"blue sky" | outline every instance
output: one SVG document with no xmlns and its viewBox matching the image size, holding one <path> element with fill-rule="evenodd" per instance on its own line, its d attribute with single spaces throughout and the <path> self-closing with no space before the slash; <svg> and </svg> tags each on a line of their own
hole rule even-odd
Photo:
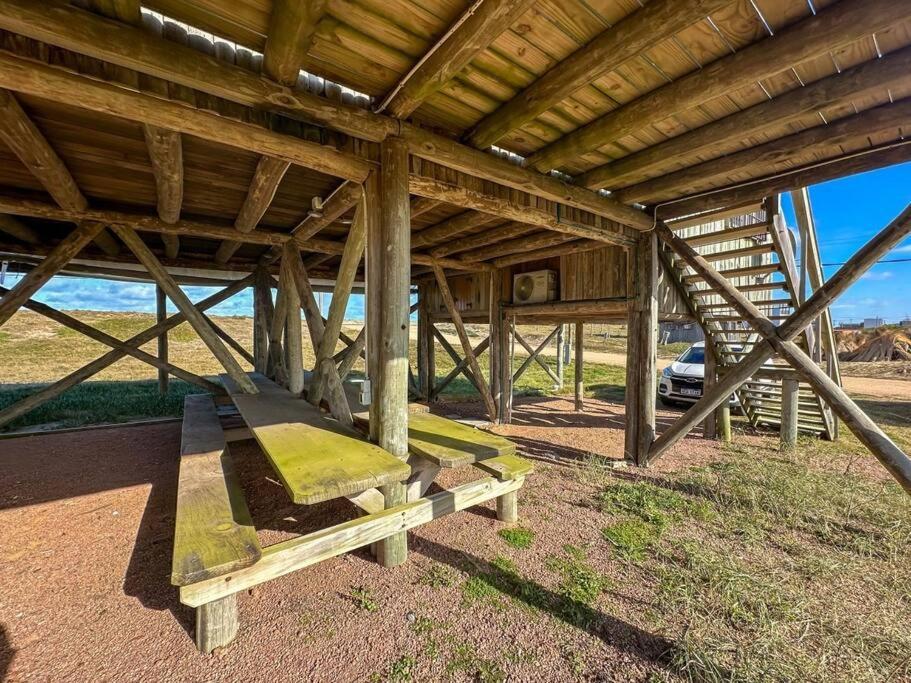
<svg viewBox="0 0 911 683">
<path fill-rule="evenodd" d="M 911 162 L 901 165 L 813 186 L 810 193 L 816 220 L 822 259 L 824 264 L 841 264 L 898 214 L 911 199 Z M 861 320 L 865 317 L 881 317 L 893 322 L 911 315 L 911 297 L 906 289 L 911 275 L 911 237 L 883 260 L 909 259 L 905 262 L 882 263 L 875 266 L 831 307 L 836 322 Z M 34 298 L 62 310 L 154 311 L 154 285 L 69 277 L 54 277 Z M 252 293 L 248 289 L 209 311 L 217 315 L 252 315 Z M 353 295 L 349 303 L 346 319 L 363 319 L 363 295 Z M 185 287 L 193 301 L 206 297 L 216 290 L 206 287 Z M 792 208 L 785 195 L 784 210 L 790 226 L 795 225 Z M 15 273 L 7 273 L 5 286 L 10 287 L 19 279 Z M 837 270 L 838 265 L 824 267 L 827 278 Z M 332 295 L 323 293 L 321 304 L 328 307 Z"/>
</svg>

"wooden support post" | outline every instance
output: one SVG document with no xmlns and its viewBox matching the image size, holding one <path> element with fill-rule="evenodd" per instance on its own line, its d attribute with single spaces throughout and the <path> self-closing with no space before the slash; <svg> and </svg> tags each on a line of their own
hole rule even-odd
<svg viewBox="0 0 911 683">
<path fill-rule="evenodd" d="M 641 467 L 647 463 L 647 456 L 656 432 L 656 412 L 655 407 L 657 384 L 657 295 L 658 273 L 657 238 L 653 232 L 642 236 L 636 250 L 635 272 L 636 296 L 632 303 L 629 321 L 628 338 L 626 403 L 627 417 L 625 440 L 625 456 Z"/>
<path fill-rule="evenodd" d="M 269 333 L 269 355 L 267 369 L 267 375 L 273 378 L 278 383 L 284 385 L 287 380 L 286 369 L 284 363 L 284 350 L 282 342 L 288 311 L 287 299 L 288 281 L 287 263 L 284 259 L 281 267 Z"/>
<path fill-rule="evenodd" d="M 460 314 L 455 305 L 454 299 L 444 272 L 438 263 L 434 263 L 432 267 L 442 296 L 460 340 L 464 354 L 469 362 L 487 412 L 491 422 L 496 420 L 496 412 L 486 379 L 480 369 Z"/>
<path fill-rule="evenodd" d="M 260 265 L 255 272 L 254 298 L 254 369 L 259 373 L 266 375 L 268 368 L 268 360 L 269 354 L 268 347 L 273 305 L 271 291 L 271 278 L 266 268 Z"/>
<path fill-rule="evenodd" d="M 133 253 L 176 306 L 220 363 L 228 374 L 241 388 L 246 393 L 254 394 L 259 391 L 206 321 L 202 314 L 194 305 L 136 232 L 124 226 L 111 226 L 114 231 Z"/>
<path fill-rule="evenodd" d="M 575 351 L 574 357 L 575 401 L 574 407 L 577 412 L 583 412 L 584 388 L 584 322 L 576 322 L 574 331 Z"/>
<path fill-rule="evenodd" d="M 166 295 L 164 291 L 160 286 L 156 285 L 156 323 L 161 324 L 167 318 L 166 305 Z M 168 334 L 166 329 L 157 339 L 157 350 L 158 358 L 164 362 L 168 362 Z M 158 385 L 160 395 L 164 396 L 168 394 L 169 375 L 166 370 L 159 368 L 158 373 Z"/>
<path fill-rule="evenodd" d="M 497 498 L 497 516 L 498 520 L 507 524 L 514 524 L 518 522 L 518 491 L 512 491 L 502 495 Z"/>
<path fill-rule="evenodd" d="M 301 301 L 299 292 L 289 272 L 287 276 L 287 290 L 286 294 L 287 308 L 285 339 L 286 367 L 289 391 L 296 395 L 302 394 L 304 387 L 304 379 L 301 318 Z M 293 249 L 297 250 L 292 244 Z"/>
<path fill-rule="evenodd" d="M 564 382 L 564 357 L 565 335 L 565 325 L 559 324 L 556 339 L 556 371 L 557 379 L 556 383 L 558 389 L 562 389 Z"/>
<path fill-rule="evenodd" d="M 786 452 L 794 449 L 796 445 L 798 429 L 798 419 L 799 383 L 797 379 L 785 378 L 782 382 L 782 394 L 780 436 L 780 449 Z"/>
<path fill-rule="evenodd" d="M 229 645 L 235 639 L 239 626 L 236 598 L 233 594 L 202 605 L 196 608 L 196 643 L 199 650 L 208 655 L 217 648 Z"/>
<path fill-rule="evenodd" d="M 433 353 L 432 338 L 429 326 L 433 324 L 430 318 L 429 302 L 428 300 L 430 285 L 427 281 L 418 285 L 418 307 L 417 342 L 418 389 L 427 401 L 432 400 L 435 378 L 430 371 L 432 362 L 431 357 Z M 427 342 L 427 336 L 431 336 L 429 345 Z"/>
<path fill-rule="evenodd" d="M 704 365 L 704 371 L 703 392 L 708 391 L 717 381 L 717 359 L 713 339 L 709 336 L 705 334 Z M 712 440 L 716 439 L 718 435 L 717 411 L 713 411 L 706 418 L 703 423 L 703 437 Z"/>
<path fill-rule="evenodd" d="M 502 335 L 502 327 L 500 323 L 501 315 L 502 289 L 503 273 L 499 269 L 489 273 L 489 320 L 488 324 L 489 330 L 488 338 L 490 351 L 489 356 L 489 378 L 490 388 L 496 413 L 492 420 L 498 421 L 502 410 L 501 364 L 502 360 L 501 346 L 503 342 Z"/>
<path fill-rule="evenodd" d="M 501 351 L 503 357 L 500 364 L 500 380 L 501 402 L 499 417 L 500 424 L 509 424 L 511 420 L 513 397 L 513 375 L 512 364 L 514 352 L 514 319 L 501 316 L 501 336 L 503 340 Z"/>
<path fill-rule="evenodd" d="M 409 159 L 407 141 L 397 137 L 389 137 L 381 144 L 380 195 L 367 198 L 381 202 L 381 242 L 382 258 L 380 278 L 382 292 L 378 368 L 379 372 L 378 441 L 380 446 L 402 460 L 408 460 L 408 352 L 410 297 L 410 213 L 408 163 Z M 378 547 L 378 560 L 382 566 L 391 567 L 403 563 L 407 557 L 407 534 L 399 532 L 383 540 Z M 406 485 L 398 483 L 385 486 L 383 492 L 387 510 L 405 501 Z"/>
<path fill-rule="evenodd" d="M 15 313 L 15 311 L 57 273 L 91 241 L 104 229 L 103 224 L 92 222 L 82 222 L 44 258 L 41 263 L 27 273 L 0 301 L 0 327 Z"/>
</svg>

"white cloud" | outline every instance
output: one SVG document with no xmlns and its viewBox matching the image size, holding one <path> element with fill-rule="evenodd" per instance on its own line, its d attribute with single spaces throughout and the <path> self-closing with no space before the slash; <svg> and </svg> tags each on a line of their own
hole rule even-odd
<svg viewBox="0 0 911 683">
<path fill-rule="evenodd" d="M 894 272 L 886 270 L 888 271 L 872 272 L 868 272 L 862 275 L 861 279 L 872 281 L 882 281 L 887 280 L 893 278 Z"/>
</svg>

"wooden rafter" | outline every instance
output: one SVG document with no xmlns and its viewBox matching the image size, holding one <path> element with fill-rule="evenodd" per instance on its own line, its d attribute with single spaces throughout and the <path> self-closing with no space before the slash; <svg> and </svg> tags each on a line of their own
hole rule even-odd
<svg viewBox="0 0 911 683">
<path fill-rule="evenodd" d="M 472 146 L 483 149 L 490 146 L 513 130 L 536 118 L 600 76 L 616 69 L 651 48 L 726 5 L 731 4 L 731 0 L 698 0 L 682 3 L 678 0 L 654 0 L 597 36 L 587 44 L 553 67 L 542 76 L 479 122 L 466 137 Z"/>
<path fill-rule="evenodd" d="M 176 223 L 179 219 L 183 200 L 184 172 L 181 134 L 175 131 L 147 124 L 143 129 L 147 148 L 155 179 L 157 198 L 157 209 L 159 217 L 166 223 Z M 164 238 L 166 255 L 170 258 L 176 258 L 179 251 L 179 236 L 169 235 Z"/>
<path fill-rule="evenodd" d="M 644 128 L 652 122 L 663 119 L 771 75 L 788 69 L 806 60 L 825 55 L 841 46 L 899 23 L 911 17 L 911 6 L 891 0 L 842 0 L 810 17 L 789 26 L 771 37 L 753 44 L 740 51 L 717 60 L 697 71 L 667 84 L 605 115 L 548 145 L 528 158 L 527 165 L 539 170 L 559 168 L 568 161 Z"/>
<path fill-rule="evenodd" d="M 466 211 L 438 223 L 412 235 L 412 249 L 419 249 L 443 240 L 447 240 L 468 231 L 488 224 L 498 219 L 497 217 L 477 211 Z"/>
<path fill-rule="evenodd" d="M 537 229 L 533 226 L 519 222 L 512 222 L 477 234 L 473 234 L 456 239 L 448 241 L 431 250 L 433 256 L 439 258 L 466 251 L 476 249 L 524 235 Z"/>
<path fill-rule="evenodd" d="M 353 106 L 333 102 L 300 89 L 292 90 L 253 72 L 218 60 L 207 59 L 196 50 L 157 38 L 127 25 L 116 32 L 110 32 L 108 23 L 88 13 L 56 4 L 52 7 L 25 0 L 1 0 L 0 5 L 0 28 L 155 76 L 165 77 L 176 83 L 253 108 L 306 117 L 314 123 L 366 140 L 378 142 L 393 134 L 405 138 L 413 155 L 431 158 L 442 164 L 473 175 L 594 213 L 640 230 L 649 230 L 652 224 L 645 214 L 582 188 L 569 186 L 557 179 L 519 167 L 509 161 L 471 148 L 412 125 Z M 61 99 L 58 90 L 73 82 L 64 78 L 42 86 L 42 81 L 54 73 L 28 74 L 27 61 L 5 56 L 0 61 L 0 87 L 26 88 L 52 100 Z M 122 102 L 111 92 L 105 92 L 99 100 L 81 101 L 91 82 L 75 77 L 80 86 L 66 94 L 65 102 L 77 102 L 88 108 L 115 106 L 122 111 Z M 227 135 L 208 117 L 198 128 L 198 132 L 183 131 L 209 139 L 216 131 L 223 144 L 238 144 L 236 136 Z M 323 146 L 315 145 L 324 151 L 317 158 L 324 163 L 341 160 Z M 279 146 L 266 153 L 280 157 L 287 153 Z M 328 174 L 353 179 L 338 168 Z M 136 117 L 135 107 L 128 107 L 124 117 Z M 367 162 L 360 160 L 365 175 Z M 181 123 L 178 115 L 173 124 Z"/>
<path fill-rule="evenodd" d="M 472 4 L 466 12 L 450 30 L 421 57 L 414 68 L 400 81 L 390 94 L 386 107 L 393 116 L 405 119 L 430 96 L 442 88 L 457 74 L 529 9 L 535 0 L 481 0 Z"/>
<path fill-rule="evenodd" d="M 98 14 L 130 24 L 137 24 L 141 19 L 140 0 L 81 0 L 81 3 L 75 4 L 82 4 L 88 9 Z"/>
<path fill-rule="evenodd" d="M 12 216 L 4 214 L 0 214 L 0 231 L 28 244 L 37 245 L 41 243 L 41 239 L 37 231 L 36 231 L 16 218 Z"/>
<path fill-rule="evenodd" d="M 263 68 L 273 79 L 284 85 L 293 86 L 297 83 L 300 70 L 313 39 L 317 24 L 325 13 L 327 0 L 309 0 L 302 2 L 298 0 L 276 0 L 272 7 L 263 59 Z"/>
<path fill-rule="evenodd" d="M 258 163 L 248 188 L 247 194 L 235 221 L 235 228 L 241 232 L 246 233 L 253 231 L 268 209 L 281 182 L 290 165 L 288 161 L 262 155 Z M 221 264 L 226 263 L 240 246 L 238 242 L 228 241 L 221 244 L 215 256 L 216 262 Z"/>
<path fill-rule="evenodd" d="M 875 60 L 869 61 L 764 101 L 715 121 L 591 170 L 577 177 L 578 184 L 591 188 L 605 187 L 614 190 L 661 174 L 661 168 L 699 159 L 700 155 L 724 148 L 770 129 L 776 129 L 830 107 L 842 107 L 900 84 L 911 70 L 911 47 L 906 47 Z"/>
</svg>

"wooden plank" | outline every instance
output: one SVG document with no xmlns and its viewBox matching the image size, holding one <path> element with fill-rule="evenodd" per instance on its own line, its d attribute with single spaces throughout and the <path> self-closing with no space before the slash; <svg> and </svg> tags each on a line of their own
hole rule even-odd
<svg viewBox="0 0 911 683">
<path fill-rule="evenodd" d="M 387 109 L 396 118 L 406 118 L 430 96 L 441 89 L 459 72 L 525 13 L 536 0 L 486 0 L 480 3 L 473 4 L 447 32 L 442 39 L 433 45 L 397 85 L 378 109 Z"/>
<path fill-rule="evenodd" d="M 248 392 L 255 393 L 256 389 L 249 380 L 237 361 L 207 323 L 201 311 L 198 310 L 147 246 L 132 229 L 121 226 L 112 226 L 114 231 L 146 268 L 150 275 L 162 288 L 227 372 Z"/>
<path fill-rule="evenodd" d="M 744 49 L 717 60 L 688 75 L 673 81 L 605 115 L 548 145 L 529 157 L 526 162 L 529 167 L 544 171 L 561 167 L 570 159 L 580 156 L 641 129 L 653 121 L 663 119 L 813 58 L 825 55 L 832 50 L 870 34 L 876 33 L 911 17 L 911 8 L 888 0 L 843 0 L 783 29 L 772 37 L 754 43 Z"/>
<path fill-rule="evenodd" d="M 243 491 L 233 467 L 212 397 L 199 394 L 185 397 L 177 497 L 171 581 L 173 585 L 182 586 L 218 576 L 252 565 L 261 557 L 262 552 L 244 497 Z"/>
<path fill-rule="evenodd" d="M 408 414 L 408 444 L 409 452 L 420 456 L 441 467 L 452 468 L 471 464 L 495 457 L 515 453 L 515 445 L 502 437 L 482 431 L 443 417 L 424 412 Z"/>
<path fill-rule="evenodd" d="M 0 327 L 15 313 L 15 311 L 22 305 L 49 280 L 58 272 L 104 229 L 104 224 L 86 221 L 80 224 L 45 257 L 36 267 L 31 270 L 6 294 L 0 300 Z"/>
<path fill-rule="evenodd" d="M 700 0 L 682 3 L 677 0 L 654 0 L 604 31 L 587 44 L 553 67 L 542 76 L 482 120 L 468 133 L 467 140 L 476 148 L 487 148 L 512 131 L 531 121 L 603 75 L 620 67 L 651 48 L 731 2 L 730 0 Z"/>
<path fill-rule="evenodd" d="M 410 474 L 409 466 L 380 447 L 363 440 L 357 432 L 324 417 L 319 410 L 256 372 L 249 376 L 259 391 L 257 395 L 242 394 L 228 376 L 220 376 L 228 392 L 291 498 L 297 504 L 313 504 L 349 495 L 388 484 L 404 481 Z"/>
<path fill-rule="evenodd" d="M 315 33 L 316 27 L 326 10 L 327 0 L 310 0 L 303 2 L 296 0 L 274 0 L 272 7 L 263 58 L 263 71 L 273 79 L 284 85 L 296 86 L 300 71 L 310 47 Z"/>
<path fill-rule="evenodd" d="M 496 477 L 501 481 L 507 481 L 522 480 L 526 476 L 532 472 L 534 468 L 531 462 L 514 454 L 505 454 L 500 456 L 477 462 L 474 466 L 488 472 Z"/>
<path fill-rule="evenodd" d="M 183 604 L 195 607 L 251 588 L 262 583 L 381 540 L 394 533 L 403 532 L 457 511 L 480 504 L 520 488 L 525 480 L 498 481 L 492 477 L 461 485 L 424 498 L 343 523 L 264 548 L 262 559 L 254 566 L 220 577 L 181 588 L 180 599 Z"/>
<path fill-rule="evenodd" d="M 498 220 L 496 216 L 476 211 L 466 211 L 438 223 L 412 235 L 411 244 L 413 250 L 442 241 L 449 240 L 462 233 Z"/>
<path fill-rule="evenodd" d="M 125 23 L 134 24 L 139 22 L 141 17 L 140 3 L 139 0 L 81 0 L 88 9 L 102 15 Z"/>
</svg>

